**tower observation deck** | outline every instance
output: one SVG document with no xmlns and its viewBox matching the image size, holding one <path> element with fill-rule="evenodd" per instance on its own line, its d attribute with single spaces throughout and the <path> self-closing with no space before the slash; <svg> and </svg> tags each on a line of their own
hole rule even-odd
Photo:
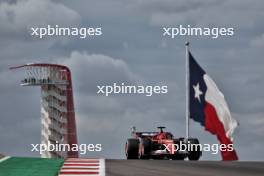
<svg viewBox="0 0 264 176">
<path fill-rule="evenodd" d="M 12 69 L 25 69 L 25 78 L 21 82 L 22 86 L 41 86 L 41 143 L 46 145 L 51 144 L 68 144 L 71 149 L 73 144 L 77 144 L 77 138 L 75 116 L 73 96 L 72 86 L 71 73 L 68 67 L 62 65 L 41 63 L 36 64 L 34 63 L 9 68 Z M 67 151 L 46 151 L 42 153 L 41 157 L 54 158 L 67 158 L 69 157 L 74 158 L 78 157 L 78 151 L 73 151 L 69 150 Z"/>
</svg>

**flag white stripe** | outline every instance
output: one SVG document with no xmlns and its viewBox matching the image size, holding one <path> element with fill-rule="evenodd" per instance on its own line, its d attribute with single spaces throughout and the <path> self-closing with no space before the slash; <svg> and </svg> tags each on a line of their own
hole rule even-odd
<svg viewBox="0 0 264 176">
<path fill-rule="evenodd" d="M 233 118 L 232 117 L 227 104 L 225 100 L 224 96 L 215 83 L 206 73 L 203 77 L 206 85 L 207 86 L 207 90 L 205 96 L 205 100 L 212 105 L 213 105 L 216 111 L 217 115 L 219 119 L 223 125 L 226 133 L 226 135 L 232 142 L 233 138 L 233 133 L 235 129 L 238 125 L 237 121 Z"/>
</svg>

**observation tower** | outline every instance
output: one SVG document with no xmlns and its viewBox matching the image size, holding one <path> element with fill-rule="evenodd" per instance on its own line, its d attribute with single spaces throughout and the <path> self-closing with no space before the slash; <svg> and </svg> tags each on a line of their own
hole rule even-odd
<svg viewBox="0 0 264 176">
<path fill-rule="evenodd" d="M 71 73 L 68 67 L 62 65 L 41 63 L 33 63 L 9 68 L 12 69 L 24 69 L 25 73 L 25 78 L 21 82 L 22 86 L 41 86 L 41 143 L 46 145 L 51 144 L 68 144 L 71 148 L 73 144 L 77 144 L 77 138 L 75 116 L 73 96 L 72 86 Z M 42 153 L 41 157 L 52 158 L 78 158 L 78 151 L 69 151 L 46 151 Z"/>
</svg>

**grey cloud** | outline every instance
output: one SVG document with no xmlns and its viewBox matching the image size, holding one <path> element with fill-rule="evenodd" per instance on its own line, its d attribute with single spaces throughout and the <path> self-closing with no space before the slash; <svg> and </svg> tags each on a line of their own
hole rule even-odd
<svg viewBox="0 0 264 176">
<path fill-rule="evenodd" d="M 140 79 L 136 74 L 132 73 L 128 66 L 124 61 L 120 59 L 116 59 L 100 54 L 88 54 L 84 51 L 83 53 L 75 51 L 76 52 L 72 52 L 69 58 L 61 59 L 58 62 L 62 63 L 70 67 L 72 71 L 74 83 L 76 83 L 76 90 L 85 93 L 89 92 L 96 93 L 97 91 L 97 86 L 108 85 L 112 85 L 114 82 L 119 83 L 126 82 L 124 83 L 132 84 L 138 81 Z"/>
<path fill-rule="evenodd" d="M 257 36 L 256 38 L 252 40 L 250 44 L 251 44 L 252 48 L 253 47 L 263 48 L 264 46 L 264 34 L 260 35 L 262 36 Z"/>
<path fill-rule="evenodd" d="M 62 4 L 57 3 L 50 0 L 39 1 L 29 0 L 22 0 L 15 3 L 11 3 L 3 2 L 0 3 L 0 21 L 1 25 L 0 30 L 1 37 L 7 37 L 8 39 L 17 37 L 17 34 L 23 38 L 26 36 L 25 33 L 30 33 L 30 27 L 39 27 L 49 25 L 47 24 L 53 25 L 57 24 L 60 25 L 64 25 L 68 26 L 74 24 L 78 24 L 80 20 L 80 17 L 78 13 Z"/>
<path fill-rule="evenodd" d="M 229 26 L 237 28 L 245 27 L 247 28 L 251 28 L 259 25 L 258 22 L 261 21 L 261 16 L 263 16 L 263 12 L 261 7 L 258 5 L 262 3 L 261 1 L 256 1 L 259 3 L 255 3 L 248 1 L 237 1 L 226 0 L 219 2 L 218 1 L 204 2 L 197 6 L 197 0 L 193 5 L 192 3 L 188 4 L 189 9 L 183 10 L 184 11 L 177 9 L 182 5 L 176 5 L 173 11 L 161 10 L 153 11 L 151 19 L 151 23 L 155 25 L 165 25 L 190 24 L 199 26 L 203 25 L 204 26 L 212 25 L 219 26 Z M 223 16 L 222 12 L 226 12 Z M 243 10 L 244 14 L 240 12 Z M 187 6 L 185 2 L 184 4 Z M 247 9 L 247 11 L 244 10 Z"/>
</svg>

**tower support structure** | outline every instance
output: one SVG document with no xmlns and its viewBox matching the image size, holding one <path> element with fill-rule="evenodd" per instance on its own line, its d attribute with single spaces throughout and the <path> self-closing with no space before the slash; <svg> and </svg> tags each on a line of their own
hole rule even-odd
<svg viewBox="0 0 264 176">
<path fill-rule="evenodd" d="M 42 63 L 38 63 L 36 64 L 32 63 L 15 67 L 11 67 L 10 69 L 18 69 L 20 68 L 25 70 L 25 78 L 21 82 L 22 86 L 41 86 L 41 143 L 46 145 L 53 144 L 59 146 L 59 144 L 66 144 L 62 146 L 67 146 L 71 149 L 74 144 L 77 144 L 77 137 L 75 116 L 73 94 L 72 82 L 70 69 L 67 67 L 62 65 Z M 66 150 L 56 150 L 52 151 L 44 151 L 41 156 L 49 158 L 67 158 L 69 157 L 74 158 L 78 158 L 78 151 Z"/>
</svg>

